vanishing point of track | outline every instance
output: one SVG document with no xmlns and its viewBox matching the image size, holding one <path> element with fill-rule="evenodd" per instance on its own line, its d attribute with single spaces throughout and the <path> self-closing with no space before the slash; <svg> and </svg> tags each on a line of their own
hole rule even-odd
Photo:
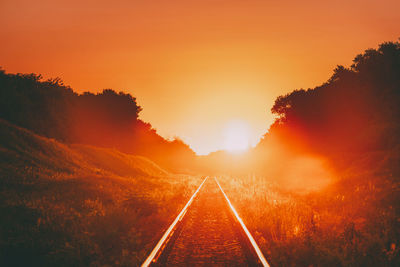
<svg viewBox="0 0 400 267">
<path fill-rule="evenodd" d="M 164 234 L 141 267 L 154 266 L 257 266 L 269 266 L 257 244 L 249 231 L 238 214 L 216 178 L 212 179 L 206 177 L 182 210 Z"/>
</svg>

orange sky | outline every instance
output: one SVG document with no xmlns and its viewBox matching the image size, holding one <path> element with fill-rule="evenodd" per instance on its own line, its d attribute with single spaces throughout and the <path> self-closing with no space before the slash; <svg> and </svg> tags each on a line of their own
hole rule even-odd
<svg viewBox="0 0 400 267">
<path fill-rule="evenodd" d="M 375 47 L 383 41 L 394 41 L 400 37 L 400 0 L 319 1 L 205 0 L 124 0 L 120 1 L 102 0 L 35 0 L 0 0 L 0 65 L 8 72 L 29 72 L 40 73 L 46 78 L 58 76 L 77 91 L 98 91 L 104 88 L 127 91 L 133 94 L 144 109 L 140 117 L 154 126 L 160 134 L 168 138 L 175 136 L 182 138 L 198 153 L 203 154 L 224 147 L 224 131 L 233 120 L 247 124 L 251 134 L 249 142 L 255 144 L 260 136 L 265 133 L 273 119 L 269 111 L 276 97 L 297 88 L 309 88 L 326 81 L 337 64 L 349 65 L 354 56 L 369 47 Z"/>
</svg>

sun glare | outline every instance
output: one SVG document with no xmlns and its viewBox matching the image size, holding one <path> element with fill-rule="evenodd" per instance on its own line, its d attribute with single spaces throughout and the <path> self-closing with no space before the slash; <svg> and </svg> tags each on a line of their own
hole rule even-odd
<svg viewBox="0 0 400 267">
<path fill-rule="evenodd" d="M 236 120 L 229 122 L 226 127 L 224 133 L 224 149 L 231 152 L 239 152 L 247 150 L 249 148 L 250 138 L 250 131 L 249 126 L 246 122 L 239 120 Z"/>
</svg>

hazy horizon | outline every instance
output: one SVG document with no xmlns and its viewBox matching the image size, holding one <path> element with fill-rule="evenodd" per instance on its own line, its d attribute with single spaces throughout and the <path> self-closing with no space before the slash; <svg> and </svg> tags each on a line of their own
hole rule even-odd
<svg viewBox="0 0 400 267">
<path fill-rule="evenodd" d="M 4 1 L 0 3 L 0 32 L 6 41 L 0 44 L 1 66 L 9 72 L 40 73 L 46 78 L 59 77 L 78 92 L 88 91 L 97 92 L 105 88 L 128 92 L 136 97 L 143 110 L 139 117 L 152 124 L 164 138 L 180 137 L 199 155 L 226 148 L 227 137 L 226 132 L 232 121 L 246 124 L 242 130 L 247 132 L 247 142 L 253 146 L 267 130 L 273 119 L 270 109 L 276 97 L 299 88 L 312 88 L 328 79 L 337 64 L 350 65 L 356 54 L 368 48 L 376 48 L 380 42 L 397 40 L 399 35 L 396 25 L 400 25 L 399 1 L 340 1 L 329 3 L 315 1 L 299 2 L 295 1 L 267 2 L 254 0 L 249 2 L 233 1 L 202 2 L 172 1 L 167 2 L 123 1 L 111 5 L 106 1 L 34 1 Z"/>
</svg>

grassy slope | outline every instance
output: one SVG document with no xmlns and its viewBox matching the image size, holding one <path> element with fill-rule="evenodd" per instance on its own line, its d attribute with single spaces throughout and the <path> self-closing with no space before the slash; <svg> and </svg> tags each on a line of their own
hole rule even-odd
<svg viewBox="0 0 400 267">
<path fill-rule="evenodd" d="M 194 190 L 200 179 L 179 175 L 171 175 L 146 158 L 124 154 L 114 150 L 79 145 L 67 146 L 56 141 L 38 136 L 29 131 L 0 120 L 0 215 L 0 266 L 92 266 L 107 265 L 133 266 L 142 262 L 151 248 Z"/>
</svg>

